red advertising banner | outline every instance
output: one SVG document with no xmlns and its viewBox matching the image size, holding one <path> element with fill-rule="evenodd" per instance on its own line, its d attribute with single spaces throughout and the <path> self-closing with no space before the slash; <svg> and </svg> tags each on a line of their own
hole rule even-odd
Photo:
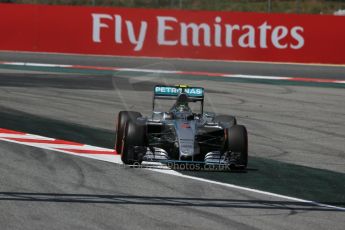
<svg viewBox="0 0 345 230">
<path fill-rule="evenodd" d="M 274 14 L 227 12 L 140 9 L 97 7 L 88 7 L 0 4 L 0 50 L 7 50 L 70 53 L 157 57 L 229 60 L 287 62 L 345 64 L 345 16 L 314 15 Z"/>
</svg>

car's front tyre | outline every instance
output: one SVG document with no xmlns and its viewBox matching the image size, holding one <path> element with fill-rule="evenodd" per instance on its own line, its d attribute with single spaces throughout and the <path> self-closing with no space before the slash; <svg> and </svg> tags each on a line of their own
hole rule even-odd
<svg viewBox="0 0 345 230">
<path fill-rule="evenodd" d="M 147 142 L 146 137 L 146 126 L 143 122 L 139 121 L 128 120 L 126 123 L 123 135 L 122 141 L 122 145 L 120 153 L 121 153 L 121 159 L 124 164 L 128 164 L 132 165 L 137 164 L 141 164 L 143 156 L 145 155 L 146 151 Z"/>
<path fill-rule="evenodd" d="M 124 132 L 125 126 L 128 120 L 135 121 L 136 121 L 138 117 L 142 117 L 142 116 L 139 112 L 131 111 L 120 111 L 117 118 L 116 123 L 116 131 L 115 150 L 119 153 L 120 153 L 122 148 L 122 140 Z"/>
<path fill-rule="evenodd" d="M 227 138 L 228 150 L 233 153 L 236 154 L 240 154 L 238 161 L 236 165 L 240 166 L 236 168 L 242 169 L 246 169 L 248 162 L 248 135 L 245 126 L 241 125 L 235 125 L 228 129 Z"/>
</svg>

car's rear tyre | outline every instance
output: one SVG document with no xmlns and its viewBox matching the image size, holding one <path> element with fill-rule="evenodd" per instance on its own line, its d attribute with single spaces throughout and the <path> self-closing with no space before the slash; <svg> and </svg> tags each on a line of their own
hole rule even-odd
<svg viewBox="0 0 345 230">
<path fill-rule="evenodd" d="M 235 153 L 240 153 L 240 156 L 238 160 L 237 164 L 242 166 L 236 167 L 239 169 L 244 169 L 247 167 L 248 161 L 248 135 L 245 126 L 241 125 L 235 125 L 229 129 L 228 130 L 228 135 L 227 139 L 228 145 L 228 150 Z"/>
<path fill-rule="evenodd" d="M 128 120 L 126 123 L 123 135 L 122 142 L 121 155 L 121 159 L 124 164 L 128 164 L 132 165 L 137 164 L 141 164 L 143 156 L 145 155 L 146 151 L 147 142 L 146 137 L 146 126 L 144 122 L 138 121 Z"/>
<path fill-rule="evenodd" d="M 122 140 L 125 127 L 127 121 L 130 120 L 134 121 L 138 119 L 137 118 L 142 116 L 139 112 L 129 111 L 120 111 L 117 118 L 116 125 L 116 131 L 115 150 L 119 153 L 120 153 L 122 148 Z"/>
<path fill-rule="evenodd" d="M 227 125 L 227 127 L 231 127 L 237 124 L 237 121 L 235 117 L 230 115 L 217 115 L 214 119 L 215 122 L 219 122 Z"/>
</svg>

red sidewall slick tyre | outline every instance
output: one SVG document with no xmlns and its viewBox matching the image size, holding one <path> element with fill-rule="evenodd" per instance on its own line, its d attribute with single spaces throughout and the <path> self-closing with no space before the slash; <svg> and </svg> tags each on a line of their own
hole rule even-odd
<svg viewBox="0 0 345 230">
<path fill-rule="evenodd" d="M 247 167 L 248 159 L 248 137 L 246 128 L 242 125 L 235 125 L 229 129 L 228 130 L 228 147 L 230 151 L 235 152 L 240 152 L 241 154 L 239 164 L 243 165 L 243 169 Z"/>
<path fill-rule="evenodd" d="M 144 147 L 145 150 L 146 142 L 146 125 L 140 122 L 129 120 L 126 123 L 123 135 L 121 153 L 121 160 L 122 160 L 124 164 L 133 164 L 138 163 L 140 164 L 142 160 L 140 156 L 137 154 L 139 153 L 130 148 L 136 146 Z"/>
<path fill-rule="evenodd" d="M 115 150 L 119 153 L 120 153 L 122 148 L 122 140 L 125 127 L 126 124 L 128 120 L 136 120 L 137 118 L 142 116 L 139 112 L 131 111 L 120 111 L 117 118 L 116 125 L 116 131 Z"/>
</svg>

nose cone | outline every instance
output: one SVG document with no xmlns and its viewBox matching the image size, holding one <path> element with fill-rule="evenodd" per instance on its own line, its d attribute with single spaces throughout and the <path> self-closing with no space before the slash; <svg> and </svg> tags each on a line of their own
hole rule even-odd
<svg viewBox="0 0 345 230">
<path fill-rule="evenodd" d="M 181 155 L 180 158 L 181 161 L 192 161 L 193 160 L 193 156 L 191 155 Z"/>
<path fill-rule="evenodd" d="M 182 160 L 193 159 L 195 155 L 199 154 L 199 149 L 195 147 L 195 142 L 196 126 L 196 122 L 194 121 L 176 120 L 174 124 L 175 124 L 175 128 L 179 144 L 180 159 Z"/>
</svg>

